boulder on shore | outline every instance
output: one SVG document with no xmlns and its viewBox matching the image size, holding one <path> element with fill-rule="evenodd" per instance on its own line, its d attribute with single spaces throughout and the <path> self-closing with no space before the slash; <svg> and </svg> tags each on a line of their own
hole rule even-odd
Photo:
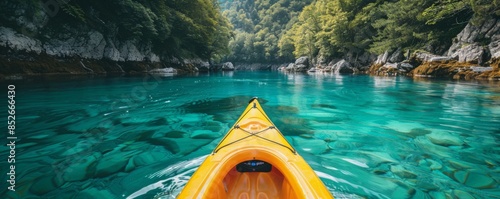
<svg viewBox="0 0 500 199">
<path fill-rule="evenodd" d="M 148 72 L 150 73 L 157 74 L 174 73 L 173 74 L 177 73 L 177 70 L 173 68 L 169 67 L 166 68 L 157 69 L 153 69 Z"/>
<path fill-rule="evenodd" d="M 234 65 L 230 62 L 226 62 L 222 64 L 222 70 L 225 71 L 231 71 L 235 70 L 235 69 Z"/>
<path fill-rule="evenodd" d="M 303 65 L 308 66 L 309 64 L 309 58 L 306 56 L 301 56 L 303 57 L 299 57 L 297 60 L 296 58 L 295 65 Z"/>
<path fill-rule="evenodd" d="M 331 62 L 327 67 L 327 71 L 332 71 L 333 73 L 340 74 L 352 74 L 357 72 L 357 69 L 351 66 L 350 63 L 343 59 L 339 61 L 332 65 L 331 66 Z"/>
</svg>

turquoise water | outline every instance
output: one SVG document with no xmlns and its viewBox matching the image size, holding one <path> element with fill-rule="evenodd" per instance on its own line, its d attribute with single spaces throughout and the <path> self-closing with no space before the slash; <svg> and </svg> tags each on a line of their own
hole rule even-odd
<svg viewBox="0 0 500 199">
<path fill-rule="evenodd" d="M 16 192 L 9 191 L 1 185 L 0 195 L 11 197 L 41 198 L 171 198 L 179 192 L 192 174 L 239 116 L 252 96 L 262 98 L 264 108 L 276 125 L 318 174 L 336 198 L 500 198 L 500 88 L 498 82 L 464 82 L 440 80 L 417 80 L 401 77 L 339 76 L 335 75 L 287 74 L 272 72 L 230 72 L 195 76 L 171 77 L 82 77 L 62 80 L 44 79 L 29 79 L 12 81 L 16 86 Z M 7 147 L 1 147 L 1 161 L 2 184 L 8 179 Z M 8 139 L 2 138 L 2 146 L 6 145 Z M 8 118 L 3 111 L 0 118 Z"/>
</svg>

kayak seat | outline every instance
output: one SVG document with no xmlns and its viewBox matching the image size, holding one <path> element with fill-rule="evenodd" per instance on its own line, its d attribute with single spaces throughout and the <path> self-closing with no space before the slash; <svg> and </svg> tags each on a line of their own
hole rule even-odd
<svg viewBox="0 0 500 199">
<path fill-rule="evenodd" d="M 231 180 L 232 185 L 228 185 L 228 198 L 247 199 L 253 198 L 260 199 L 269 199 L 280 198 L 280 190 L 282 185 L 283 177 L 275 176 L 278 174 L 271 172 L 238 172 L 235 180 Z"/>
</svg>

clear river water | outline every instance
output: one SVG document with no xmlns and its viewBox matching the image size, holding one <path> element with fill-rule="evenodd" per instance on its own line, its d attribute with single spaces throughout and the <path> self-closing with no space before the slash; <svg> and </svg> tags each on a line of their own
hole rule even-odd
<svg viewBox="0 0 500 199">
<path fill-rule="evenodd" d="M 0 115 L 3 131 L 7 132 L 7 84 L 14 84 L 16 95 L 15 193 L 7 189 L 10 169 L 7 133 L 1 137 L 0 166 L 2 182 L 0 198 L 174 198 L 181 190 L 191 175 L 241 114 L 251 97 L 256 96 L 262 100 L 263 107 L 275 124 L 315 171 L 336 198 L 500 198 L 500 82 L 484 82 L 417 79 L 402 77 L 345 76 L 326 74 L 287 74 L 275 72 L 243 72 L 237 71 L 193 76 L 89 77 L 67 78 L 32 78 L 2 82 L 3 109 Z"/>
</svg>

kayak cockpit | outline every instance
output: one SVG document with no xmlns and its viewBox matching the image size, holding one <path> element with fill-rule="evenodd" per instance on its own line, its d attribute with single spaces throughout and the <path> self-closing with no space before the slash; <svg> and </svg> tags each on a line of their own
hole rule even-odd
<svg viewBox="0 0 500 199">
<path fill-rule="evenodd" d="M 270 164 L 266 162 L 258 160 L 251 160 L 249 161 L 242 162 L 229 171 L 223 180 L 220 194 L 220 198 L 225 198 L 248 199 L 253 198 L 260 199 L 283 198 L 296 198 L 290 185 L 281 172 Z"/>
</svg>

